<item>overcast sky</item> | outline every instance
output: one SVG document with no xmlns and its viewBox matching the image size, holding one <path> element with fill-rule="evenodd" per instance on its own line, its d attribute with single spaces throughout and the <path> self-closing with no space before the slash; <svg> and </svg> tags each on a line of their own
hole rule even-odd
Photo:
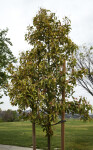
<svg viewBox="0 0 93 150">
<path fill-rule="evenodd" d="M 72 32 L 71 30 L 70 36 L 73 41 L 77 44 L 80 45 L 84 44 L 88 45 L 93 43 L 93 0 L 0 0 L 0 29 L 6 29 L 6 27 L 9 28 L 8 35 L 10 38 L 13 45 L 11 48 L 12 51 L 14 55 L 18 58 L 20 52 L 23 51 L 24 51 L 30 48 L 24 39 L 24 36 L 26 32 L 27 27 L 29 24 L 32 25 L 33 19 L 33 18 L 41 7 L 42 8 L 48 9 L 57 14 L 55 15 L 61 20 L 66 16 L 71 20 Z M 76 88 L 76 94 L 74 95 L 78 96 L 80 95 L 88 97 L 88 101 L 89 99 L 92 105 L 93 103 L 92 96 L 91 96 L 83 89 L 79 87 Z M 0 105 L 0 106 L 2 110 L 13 109 L 17 109 L 17 107 L 11 107 L 10 103 L 9 102 L 9 98 L 4 96 L 2 99 L 3 102 L 4 100 L 4 104 Z"/>
</svg>

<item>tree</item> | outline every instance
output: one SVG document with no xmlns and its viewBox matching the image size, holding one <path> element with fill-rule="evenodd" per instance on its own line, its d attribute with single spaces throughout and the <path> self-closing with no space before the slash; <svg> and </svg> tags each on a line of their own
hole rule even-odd
<svg viewBox="0 0 93 150">
<path fill-rule="evenodd" d="M 77 46 L 72 42 L 70 38 L 68 38 L 68 34 L 70 30 L 70 22 L 68 18 L 65 18 L 63 24 L 58 20 L 54 13 L 51 13 L 51 12 L 44 9 L 40 9 L 39 13 L 34 17 L 33 24 L 35 26 L 29 26 L 28 29 L 28 33 L 26 36 L 26 40 L 35 48 L 34 52 L 39 53 L 40 61 L 41 61 L 39 65 L 39 72 L 40 76 L 39 78 L 41 81 L 41 87 L 40 91 L 42 91 L 44 96 L 43 101 L 43 107 L 41 113 L 43 117 L 45 117 L 42 122 L 43 124 L 44 130 L 45 130 L 48 137 L 48 149 L 50 149 L 50 137 L 53 133 L 51 126 L 52 121 L 56 119 L 60 105 L 59 105 L 61 102 L 61 107 L 62 109 L 65 102 L 63 102 L 63 94 L 59 93 L 63 93 L 64 85 L 65 72 L 63 72 L 63 67 L 64 61 L 68 59 L 68 66 L 72 64 L 74 67 L 74 61 L 71 59 L 72 57 L 71 53 L 75 50 L 76 50 Z M 71 93 L 72 88 L 71 86 L 67 86 L 68 90 L 69 88 L 69 93 Z M 62 97 L 62 103 L 60 98 L 58 97 Z M 64 120 L 63 117 L 62 120 Z M 70 71 L 69 67 L 68 68 Z"/>
<path fill-rule="evenodd" d="M 29 26 L 28 28 L 28 32 L 26 36 L 26 39 L 30 45 L 31 44 L 34 48 L 34 53 L 38 54 L 37 58 L 39 58 L 39 62 L 38 66 L 39 70 L 39 81 L 41 96 L 43 93 L 42 101 L 43 99 L 43 105 L 41 113 L 41 118 L 43 118 L 41 121 L 42 124 L 47 136 L 48 136 L 48 149 L 50 150 L 50 137 L 53 133 L 52 128 L 52 124 L 56 119 L 60 111 L 62 115 L 62 149 L 64 149 L 63 144 L 64 146 L 64 141 L 63 137 L 64 133 L 64 116 L 66 104 L 65 99 L 66 97 L 66 99 L 73 95 L 74 90 L 73 92 L 74 87 L 76 84 L 76 80 L 78 77 L 82 77 L 82 74 L 86 71 L 83 69 L 77 71 L 73 70 L 76 65 L 76 59 L 74 56 L 75 53 L 78 48 L 78 46 L 70 39 L 69 34 L 71 27 L 70 20 L 66 17 L 64 18 L 62 23 L 59 19 L 58 21 L 55 15 L 55 13 L 51 13 L 50 11 L 44 9 L 40 9 L 40 10 L 36 16 L 33 20 L 33 26 Z M 87 104 L 84 108 L 87 106 L 87 117 L 88 115 L 89 109 L 91 109 L 91 107 Z M 82 105 L 83 99 L 79 101 L 78 102 L 78 108 L 79 106 L 81 101 Z M 81 113 L 81 110 L 79 108 L 78 113 Z M 83 109 L 83 114 L 85 111 L 85 109 Z"/>
<path fill-rule="evenodd" d="M 12 46 L 12 43 L 11 43 L 9 38 L 5 37 L 7 36 L 8 29 L 4 30 L 0 30 L 0 91 L 3 89 L 5 93 L 6 87 L 6 85 L 8 80 L 6 79 L 8 79 L 8 75 L 6 69 L 9 64 L 13 62 L 15 62 L 15 58 L 12 53 L 9 47 L 10 46 Z M 2 95 L 0 92 L 0 97 L 1 99 Z"/>
<path fill-rule="evenodd" d="M 84 46 L 83 49 L 82 47 L 80 51 L 77 55 L 77 67 L 76 65 L 77 69 L 80 69 L 85 68 L 87 72 L 82 78 L 78 78 L 78 83 L 89 93 L 93 96 L 93 59 L 92 61 L 93 55 L 93 47 L 91 47 L 89 48 Z"/>
<path fill-rule="evenodd" d="M 62 23 L 56 18 L 55 14 L 45 9 L 40 9 L 40 10 L 33 20 L 33 26 L 28 26 L 28 31 L 25 37 L 28 43 L 33 47 L 30 51 L 26 51 L 26 53 L 22 53 L 20 59 L 19 66 L 15 67 L 11 64 L 9 68 L 11 75 L 11 82 L 9 88 L 9 94 L 12 105 L 18 105 L 20 110 L 24 110 L 30 107 L 31 111 L 27 114 L 24 113 L 24 117 L 29 118 L 32 122 L 34 126 L 33 131 L 33 139 L 35 139 L 35 123 L 40 123 L 45 131 L 48 138 L 48 150 L 50 150 L 50 137 L 53 135 L 52 124 L 61 113 L 63 119 L 61 120 L 62 126 L 62 138 L 64 138 L 64 116 L 67 106 L 71 104 L 67 102 L 68 98 L 73 95 L 73 89 L 76 84 L 76 78 L 83 75 L 84 70 L 74 71 L 74 67 L 76 64 L 76 60 L 74 57 L 73 52 L 74 54 L 78 46 L 74 43 L 73 43 L 69 36 L 68 36 L 71 29 L 70 20 L 66 17 L 64 18 Z M 64 147 L 64 139 L 62 139 L 62 150 Z M 80 101 L 77 108 L 79 114 L 79 105 Z M 72 106 L 67 108 L 71 111 Z M 34 150 L 35 148 L 35 141 L 33 145 Z M 86 105 L 83 109 L 84 110 L 86 109 Z M 90 107 L 87 108 L 90 109 Z M 87 113 L 88 116 L 88 110 Z M 74 109 L 73 110 L 75 113 Z"/>
</svg>

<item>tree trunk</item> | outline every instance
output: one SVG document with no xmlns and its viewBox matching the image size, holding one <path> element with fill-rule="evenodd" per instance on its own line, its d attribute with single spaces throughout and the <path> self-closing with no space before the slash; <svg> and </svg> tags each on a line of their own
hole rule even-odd
<svg viewBox="0 0 93 150">
<path fill-rule="evenodd" d="M 33 150 L 36 150 L 36 138 L 35 127 L 35 123 L 32 123 L 32 138 L 33 146 Z"/>
<path fill-rule="evenodd" d="M 65 126 L 64 122 L 62 123 L 61 124 L 61 150 L 65 150 Z M 65 118 L 65 112 L 62 112 L 62 120 L 66 119 Z"/>
<path fill-rule="evenodd" d="M 64 122 L 62 123 L 61 124 L 61 150 L 65 150 L 65 126 Z M 63 106 L 64 108 L 63 107 L 62 114 L 61 119 L 64 120 L 65 120 L 65 108 L 64 103 L 65 105 L 65 87 L 66 86 L 64 86 L 62 92 L 62 108 Z M 63 73 L 65 76 L 66 68 L 66 61 L 64 61 L 63 68 Z M 64 85 L 65 85 L 65 80 L 67 79 L 64 79 Z"/>
<path fill-rule="evenodd" d="M 48 150 L 50 150 L 50 135 L 48 135 Z"/>
</svg>

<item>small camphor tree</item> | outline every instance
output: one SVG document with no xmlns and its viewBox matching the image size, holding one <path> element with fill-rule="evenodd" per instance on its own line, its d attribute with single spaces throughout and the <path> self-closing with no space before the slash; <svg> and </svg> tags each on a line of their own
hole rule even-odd
<svg viewBox="0 0 93 150">
<path fill-rule="evenodd" d="M 68 36 L 68 34 L 70 30 L 70 22 L 67 17 L 64 19 L 63 24 L 58 20 L 54 13 L 52 13 L 49 11 L 44 9 L 40 9 L 40 10 L 36 16 L 33 20 L 33 26 L 29 26 L 28 28 L 28 32 L 26 36 L 26 40 L 34 47 L 34 54 L 35 52 L 40 55 L 40 59 L 39 70 L 40 78 L 39 76 L 40 86 L 40 90 L 43 95 L 43 101 L 42 110 L 40 114 L 41 122 L 48 138 L 48 149 L 50 150 L 50 137 L 53 133 L 52 126 L 51 127 L 53 120 L 54 122 L 57 116 L 58 116 L 59 110 L 61 111 L 64 116 L 63 106 L 64 104 L 63 100 L 65 96 L 64 91 L 65 81 L 64 83 L 65 75 L 65 71 L 64 64 L 67 59 L 68 59 L 68 70 L 71 70 L 70 64 L 74 66 L 74 62 L 72 59 L 71 60 L 73 51 L 75 51 L 77 47 L 71 40 Z M 71 84 L 70 87 L 67 83 L 67 88 L 69 95 L 70 93 L 73 88 Z M 68 73 L 68 77 L 70 76 L 71 78 L 71 73 Z M 62 115 L 62 119 L 64 122 L 64 118 Z M 37 52 L 37 50 L 38 46 L 39 48 Z M 69 81 L 72 82 L 72 81 L 73 80 Z M 63 130 L 62 133 L 63 135 Z"/>
<path fill-rule="evenodd" d="M 11 75 L 11 82 L 9 88 L 9 94 L 12 105 L 18 105 L 21 111 L 27 108 L 31 107 L 31 112 L 27 113 L 25 117 L 30 119 L 33 124 L 33 138 L 34 140 L 33 145 L 33 149 L 36 150 L 35 141 L 35 124 L 36 122 L 40 123 L 45 131 L 48 138 L 48 150 L 50 150 L 50 138 L 53 133 L 52 127 L 52 123 L 56 121 L 57 118 L 60 114 L 62 117 L 61 131 L 62 139 L 62 150 L 64 150 L 64 119 L 65 112 L 71 112 L 75 113 L 76 112 L 81 113 L 81 115 L 85 112 L 86 108 L 90 109 L 87 103 L 86 106 L 82 102 L 82 99 L 78 101 L 68 102 L 67 98 L 73 95 L 73 89 L 76 84 L 76 80 L 80 75 L 82 78 L 82 73 L 86 72 L 83 68 L 83 70 L 75 71 L 74 67 L 76 64 L 76 60 L 73 55 L 78 47 L 73 43 L 68 35 L 71 29 L 70 20 L 66 17 L 64 18 L 62 23 L 56 18 L 55 14 L 45 9 L 40 9 L 40 10 L 33 20 L 33 26 L 29 26 L 27 34 L 26 33 L 25 38 L 29 44 L 33 47 L 31 50 L 21 54 L 19 67 L 15 67 L 11 64 L 9 68 Z M 77 109 L 75 111 L 74 109 L 75 104 L 77 104 L 75 108 Z M 81 110 L 82 103 L 84 105 Z M 86 115 L 88 115 L 88 110 Z"/>
</svg>

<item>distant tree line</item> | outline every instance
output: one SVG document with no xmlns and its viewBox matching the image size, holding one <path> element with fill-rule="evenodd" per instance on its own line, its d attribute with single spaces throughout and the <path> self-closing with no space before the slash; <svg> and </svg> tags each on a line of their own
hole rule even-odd
<svg viewBox="0 0 93 150">
<path fill-rule="evenodd" d="M 19 115 L 17 111 L 8 109 L 9 110 L 4 111 L 0 110 L 0 122 L 10 122 L 19 121 L 20 120 Z"/>
</svg>

